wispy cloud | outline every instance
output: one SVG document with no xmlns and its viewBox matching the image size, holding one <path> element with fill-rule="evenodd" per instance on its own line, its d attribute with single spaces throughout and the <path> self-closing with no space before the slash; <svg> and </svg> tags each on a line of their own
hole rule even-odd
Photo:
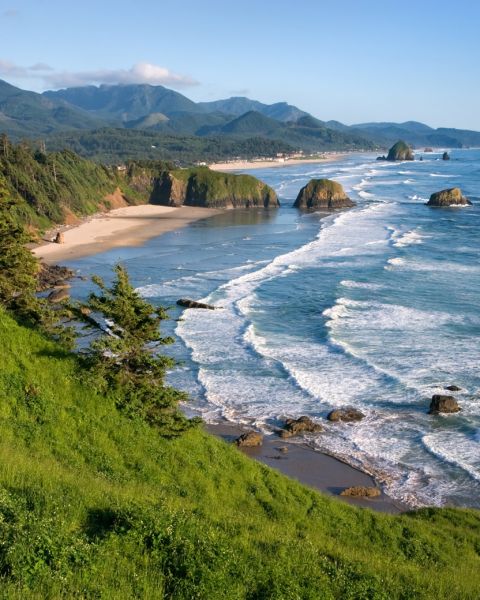
<svg viewBox="0 0 480 600">
<path fill-rule="evenodd" d="M 29 73 L 29 69 L 24 67 L 19 66 L 10 61 L 6 60 L 0 59 L 0 75 L 11 77 L 28 77 Z"/>
<path fill-rule="evenodd" d="M 164 67 L 144 62 L 138 63 L 127 69 L 103 69 L 87 71 L 58 71 L 44 63 L 37 63 L 28 67 L 19 66 L 7 60 L 0 59 L 0 76 L 28 79 L 29 78 L 42 80 L 46 86 L 54 88 L 81 86 L 95 84 L 140 84 L 163 85 L 174 87 L 186 87 L 199 84 L 190 77 L 175 73 Z"/>
<path fill-rule="evenodd" d="M 1 14 L 2 17 L 7 18 L 13 18 L 18 16 L 19 15 L 19 11 L 17 9 L 9 8 L 11 9 L 4 10 Z"/>
</svg>

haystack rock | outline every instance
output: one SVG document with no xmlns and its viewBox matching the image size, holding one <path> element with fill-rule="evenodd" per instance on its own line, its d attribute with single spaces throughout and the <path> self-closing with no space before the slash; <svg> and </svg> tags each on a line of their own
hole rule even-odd
<svg viewBox="0 0 480 600">
<path fill-rule="evenodd" d="M 444 190 L 432 194 L 426 206 L 440 207 L 459 206 L 465 206 L 473 204 L 465 197 L 464 197 L 460 189 L 461 188 L 452 188 Z"/>
<path fill-rule="evenodd" d="M 307 209 L 332 209 L 353 207 L 355 204 L 346 194 L 343 189 L 342 185 L 334 181 L 326 179 L 312 179 L 308 184 L 301 189 L 294 204 L 294 208 Z"/>
<path fill-rule="evenodd" d="M 386 160 L 391 161 L 399 161 L 414 160 L 414 155 L 412 150 L 408 144 L 404 141 L 400 140 L 390 148 L 389 152 L 387 156 Z"/>
</svg>

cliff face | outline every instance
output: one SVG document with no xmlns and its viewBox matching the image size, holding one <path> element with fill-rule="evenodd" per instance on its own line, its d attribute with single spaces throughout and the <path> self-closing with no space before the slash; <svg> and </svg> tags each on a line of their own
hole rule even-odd
<svg viewBox="0 0 480 600">
<path fill-rule="evenodd" d="M 390 148 L 388 155 L 386 160 L 391 161 L 397 161 L 414 160 L 414 156 L 412 151 L 410 147 L 405 142 L 400 140 Z"/>
<path fill-rule="evenodd" d="M 426 206 L 440 207 L 459 206 L 465 206 L 473 204 L 465 197 L 464 197 L 460 189 L 461 188 L 452 188 L 444 190 L 432 194 Z"/>
<path fill-rule="evenodd" d="M 251 175 L 236 175 L 212 171 L 206 167 L 188 169 L 178 169 L 161 173 L 154 181 L 153 189 L 150 201 L 155 204 L 178 206 L 184 205 L 217 208 L 242 208 L 261 207 L 270 208 L 279 206 L 278 199 L 273 189 Z"/>
<path fill-rule="evenodd" d="M 308 184 L 301 189 L 293 206 L 302 209 L 332 209 L 352 207 L 356 205 L 345 193 L 341 184 L 327 179 L 312 179 Z"/>
</svg>

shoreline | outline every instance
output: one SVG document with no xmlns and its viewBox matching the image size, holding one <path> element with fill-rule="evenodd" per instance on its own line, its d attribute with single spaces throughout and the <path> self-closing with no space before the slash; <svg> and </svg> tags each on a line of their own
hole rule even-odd
<svg viewBox="0 0 480 600">
<path fill-rule="evenodd" d="M 193 222 L 211 217 L 224 212 L 224 209 L 218 209 L 182 206 L 174 207 L 145 204 L 118 208 L 105 213 L 99 213 L 85 219 L 80 223 L 71 226 L 63 225 L 50 230 L 45 234 L 43 242 L 32 248 L 33 254 L 42 261 L 48 264 L 54 264 L 60 261 L 73 260 L 100 253 L 115 248 L 141 245 L 150 239 L 165 233 L 179 229 Z M 64 243 L 60 244 L 50 241 L 58 232 L 62 232 L 64 236 Z"/>
<path fill-rule="evenodd" d="M 316 158 L 294 159 L 278 159 L 251 161 L 243 160 L 219 163 L 214 163 L 207 165 L 211 170 L 220 171 L 246 170 L 268 168 L 285 168 L 300 164 L 306 164 L 325 163 L 335 161 L 345 157 L 351 153 L 345 152 L 340 153 L 326 153 L 323 155 Z"/>
<path fill-rule="evenodd" d="M 296 441 L 282 439 L 274 434 L 264 436 L 263 445 L 256 447 L 239 447 L 240 451 L 250 458 L 258 461 L 307 486 L 351 505 L 389 514 L 400 514 L 412 510 L 412 508 L 386 495 L 382 488 L 380 496 L 373 498 L 340 496 L 340 492 L 346 488 L 353 486 L 380 487 L 372 476 L 352 466 L 333 456 L 314 449 L 306 444 L 300 436 Z M 205 430 L 228 443 L 232 443 L 242 434 L 253 429 L 227 422 L 205 424 Z M 285 453 L 278 450 L 279 447 L 287 447 L 289 451 Z"/>
</svg>

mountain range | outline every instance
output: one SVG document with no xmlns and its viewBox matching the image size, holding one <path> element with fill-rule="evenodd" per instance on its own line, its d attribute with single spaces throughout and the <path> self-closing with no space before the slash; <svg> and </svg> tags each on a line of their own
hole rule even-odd
<svg viewBox="0 0 480 600">
<path fill-rule="evenodd" d="M 414 147 L 428 146 L 453 147 L 480 146 L 480 132 L 448 128 L 432 128 L 422 123 L 411 121 L 403 123 L 362 123 L 349 126 L 337 121 L 323 121 L 296 107 L 282 101 L 269 105 L 242 96 L 208 102 L 195 102 L 177 92 L 164 87 L 141 84 L 88 86 L 38 93 L 22 90 L 0 80 L 0 131 L 15 139 L 26 138 L 48 138 L 53 135 L 81 132 L 83 137 L 104 128 L 124 131 L 124 135 L 134 138 L 141 131 L 160 135 L 241 140 L 260 138 L 288 144 L 290 148 L 308 151 L 360 149 L 371 150 L 388 146 L 401 138 Z"/>
</svg>

